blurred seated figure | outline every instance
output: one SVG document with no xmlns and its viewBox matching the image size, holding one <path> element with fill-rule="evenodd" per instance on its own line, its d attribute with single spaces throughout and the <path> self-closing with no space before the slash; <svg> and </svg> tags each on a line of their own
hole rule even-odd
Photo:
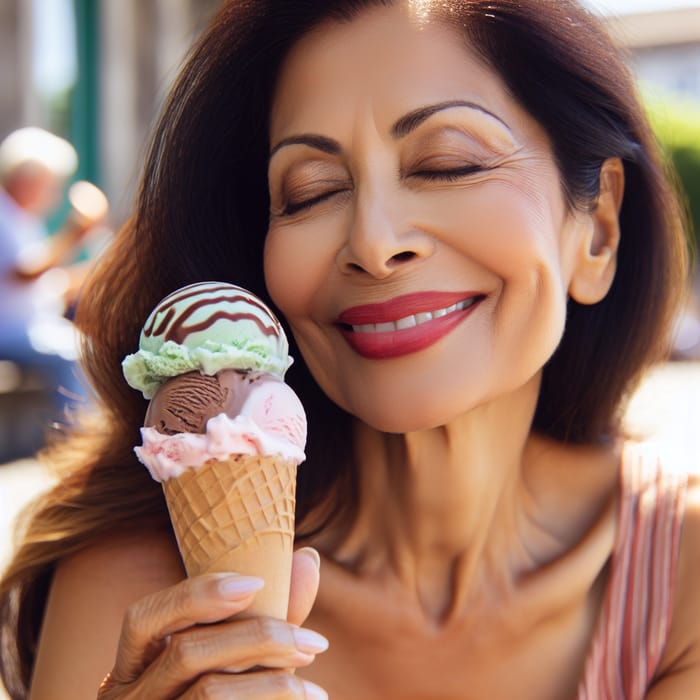
<svg viewBox="0 0 700 700">
<path fill-rule="evenodd" d="M 65 406 L 84 394 L 76 363 L 75 329 L 67 317 L 89 263 L 80 257 L 97 225 L 105 221 L 108 206 L 105 197 L 95 186 L 85 182 L 75 183 L 69 192 L 71 210 L 60 230 L 50 236 L 44 219 L 61 203 L 68 179 L 77 169 L 78 155 L 69 142 L 42 129 L 30 127 L 13 132 L 0 143 L 0 360 L 10 361 L 41 376 L 51 394 L 56 413 L 62 413 Z"/>
</svg>

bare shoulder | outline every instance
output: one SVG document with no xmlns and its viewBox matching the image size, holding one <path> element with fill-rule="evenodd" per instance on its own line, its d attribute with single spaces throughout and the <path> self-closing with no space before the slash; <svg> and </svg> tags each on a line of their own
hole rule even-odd
<svg viewBox="0 0 700 700">
<path fill-rule="evenodd" d="M 689 477 L 686 501 L 686 506 L 682 529 L 673 612 L 669 637 L 660 667 L 659 679 L 648 696 L 649 700 L 673 700 L 694 697 L 700 684 L 700 597 L 698 593 L 697 583 L 700 578 L 700 474 L 693 474 Z"/>
<path fill-rule="evenodd" d="M 58 562 L 47 603 L 36 662 L 31 700 L 93 697 L 100 681 L 113 664 L 124 614 L 130 604 L 150 594 L 175 584 L 184 577 L 177 547 L 171 535 L 165 531 L 112 535 Z"/>
<path fill-rule="evenodd" d="M 127 596 L 131 588 L 137 593 L 155 586 L 156 590 L 180 580 L 185 577 L 176 543 L 171 533 L 163 529 L 149 530 L 142 531 L 112 534 L 102 540 L 91 545 L 60 562 L 56 572 L 56 585 L 60 584 L 61 579 L 76 579 L 71 582 L 78 585 L 82 583 L 92 586 L 99 585 L 100 579 L 112 589 L 122 589 Z M 83 576 L 90 572 L 90 582 L 85 581 Z"/>
</svg>

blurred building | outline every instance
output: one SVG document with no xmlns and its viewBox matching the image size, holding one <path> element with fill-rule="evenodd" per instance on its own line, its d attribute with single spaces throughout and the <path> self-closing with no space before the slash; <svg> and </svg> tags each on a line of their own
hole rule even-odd
<svg viewBox="0 0 700 700">
<path fill-rule="evenodd" d="M 638 78 L 648 85 L 685 97 L 700 100 L 700 3 L 698 7 L 631 14 L 609 20 L 612 30 L 630 50 L 632 65 Z"/>
</svg>

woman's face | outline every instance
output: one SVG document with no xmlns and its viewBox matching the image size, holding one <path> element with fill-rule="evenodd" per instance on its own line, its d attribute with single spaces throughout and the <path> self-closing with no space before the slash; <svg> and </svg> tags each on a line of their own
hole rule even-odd
<svg viewBox="0 0 700 700">
<path fill-rule="evenodd" d="M 554 351 L 563 333 L 568 287 L 575 272 L 580 244 L 591 224 L 588 216 L 568 212 L 547 135 L 509 96 L 498 75 L 472 55 L 454 31 L 399 5 L 366 11 L 350 23 L 324 25 L 301 40 L 288 57 L 279 76 L 271 117 L 269 180 L 272 214 L 265 249 L 265 275 L 271 297 L 289 322 L 305 361 L 330 399 L 369 424 L 385 431 L 402 432 L 440 425 L 465 412 L 515 390 L 536 391 L 540 369 Z"/>
</svg>

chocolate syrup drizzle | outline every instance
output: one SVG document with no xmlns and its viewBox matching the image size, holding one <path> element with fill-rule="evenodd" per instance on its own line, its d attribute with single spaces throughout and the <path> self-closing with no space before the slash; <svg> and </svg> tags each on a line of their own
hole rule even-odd
<svg viewBox="0 0 700 700">
<path fill-rule="evenodd" d="M 253 321 L 265 336 L 280 337 L 283 331 L 279 322 L 262 303 L 245 294 L 232 292 L 230 285 L 225 285 L 204 287 L 197 284 L 197 288 L 172 294 L 154 313 L 151 321 L 143 330 L 144 336 L 163 335 L 164 341 L 173 341 L 181 345 L 190 333 L 201 332 L 223 318 L 233 322 L 244 320 Z M 262 319 L 252 313 L 235 313 L 219 310 L 200 322 L 187 325 L 188 320 L 197 310 L 222 302 L 233 304 L 240 302 L 257 307 L 263 315 L 272 321 L 272 326 L 267 326 Z M 221 295 L 207 298 L 186 307 L 178 315 L 174 306 L 184 300 L 198 296 L 205 292 L 211 293 L 220 291 Z"/>
</svg>

